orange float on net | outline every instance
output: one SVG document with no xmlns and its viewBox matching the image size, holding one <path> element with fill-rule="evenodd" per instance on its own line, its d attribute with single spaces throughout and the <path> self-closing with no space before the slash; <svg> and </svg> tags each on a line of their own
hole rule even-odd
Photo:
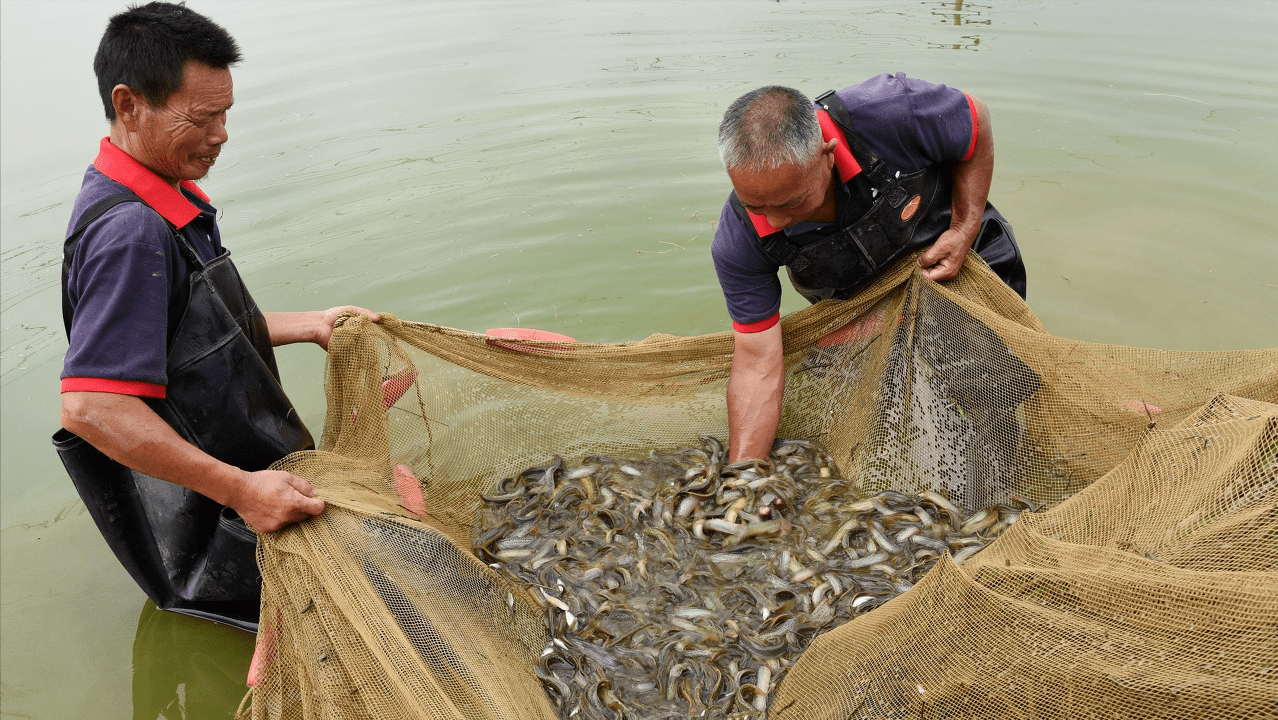
<svg viewBox="0 0 1278 720">
<path fill-rule="evenodd" d="M 564 335 L 552 332 L 528 328 L 495 328 L 486 330 L 487 344 L 518 352 L 537 354 L 549 354 L 553 350 L 563 346 L 554 344 L 570 344 L 576 342 L 574 338 Z M 550 345 L 546 343 L 555 343 Z"/>
<path fill-rule="evenodd" d="M 398 370 L 382 381 L 383 404 L 385 408 L 390 408 L 405 394 L 412 385 L 417 376 L 417 368 L 409 366 Z"/>
<path fill-rule="evenodd" d="M 422 493 L 421 484 L 411 469 L 403 464 L 398 464 L 392 470 L 396 493 L 402 506 L 411 512 L 419 516 L 426 516 L 426 509 L 424 498 Z"/>
<path fill-rule="evenodd" d="M 257 637 L 254 653 L 252 657 L 246 680 L 248 686 L 255 687 L 260 681 L 265 670 L 275 658 L 278 627 L 282 620 L 280 612 L 277 608 L 275 622 L 267 621 L 262 622 Z"/>
</svg>

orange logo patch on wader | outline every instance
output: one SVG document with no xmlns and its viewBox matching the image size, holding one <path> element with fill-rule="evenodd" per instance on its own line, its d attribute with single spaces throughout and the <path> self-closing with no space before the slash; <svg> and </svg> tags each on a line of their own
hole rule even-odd
<svg viewBox="0 0 1278 720">
<path fill-rule="evenodd" d="M 901 218 L 903 221 L 908 220 L 916 213 L 921 201 L 921 196 L 916 195 L 906 204 L 901 213 Z"/>
</svg>

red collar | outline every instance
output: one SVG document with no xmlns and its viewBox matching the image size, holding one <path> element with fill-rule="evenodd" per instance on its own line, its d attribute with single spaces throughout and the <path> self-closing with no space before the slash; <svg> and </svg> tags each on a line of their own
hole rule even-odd
<svg viewBox="0 0 1278 720">
<path fill-rule="evenodd" d="M 860 173 L 862 169 L 850 151 L 850 147 L 843 132 L 825 110 L 817 109 L 816 114 L 821 128 L 823 140 L 827 142 L 832 139 L 837 139 L 838 143 L 834 152 L 834 160 L 841 182 L 845 183 Z M 770 225 L 764 216 L 746 211 L 756 231 L 761 237 L 775 233 L 781 230 Z"/>
<path fill-rule="evenodd" d="M 109 137 L 104 137 L 100 143 L 99 153 L 93 164 L 95 168 L 109 178 L 123 185 L 136 194 L 148 205 L 176 227 L 183 227 L 200 214 L 201 210 L 177 190 L 125 152 L 111 143 Z M 197 197 L 207 202 L 209 198 L 191 181 L 182 181 L 181 187 L 191 192 Z"/>
<path fill-rule="evenodd" d="M 838 169 L 841 181 L 845 183 L 861 172 L 862 168 L 851 153 L 849 144 L 843 132 L 825 110 L 817 110 L 816 114 L 821 127 L 823 140 L 838 139 L 838 144 L 835 149 L 835 165 Z"/>
</svg>

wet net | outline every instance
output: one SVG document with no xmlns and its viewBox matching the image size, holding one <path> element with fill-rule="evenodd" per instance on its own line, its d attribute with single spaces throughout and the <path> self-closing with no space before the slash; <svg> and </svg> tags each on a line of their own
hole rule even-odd
<svg viewBox="0 0 1278 720">
<path fill-rule="evenodd" d="M 604 717 L 941 718 L 1270 718 L 1278 710 L 1278 350 L 1178 352 L 1079 342 L 1049 335 L 1021 300 L 973 255 L 957 279 L 942 286 L 922 280 L 907 257 L 851 301 L 820 303 L 783 318 L 787 387 L 779 437 L 798 440 L 767 463 L 727 467 L 715 447 L 728 435 L 724 401 L 732 350 L 731 333 L 694 337 L 658 336 L 616 345 L 503 339 L 385 316 L 379 325 L 348 317 L 332 336 L 326 377 L 328 405 L 321 447 L 276 464 L 310 480 L 329 504 L 325 514 L 261 539 L 262 619 L 244 718 L 509 718 Z M 496 501 L 558 492 L 607 465 L 611 494 L 639 504 L 619 514 L 669 527 L 692 527 L 727 552 L 769 546 L 815 505 L 780 480 L 799 448 L 818 448 L 832 492 L 818 493 L 825 524 L 777 558 L 769 592 L 745 592 L 732 608 L 689 600 L 628 638 L 655 647 L 666 632 L 686 638 L 745 635 L 745 614 L 757 612 L 773 634 L 810 642 L 797 658 L 739 658 L 700 679 L 663 650 L 650 652 L 656 672 L 639 686 L 661 702 L 627 702 L 616 688 L 633 667 L 608 663 L 548 681 L 545 659 L 578 623 L 600 630 L 602 652 L 623 640 L 596 621 L 617 582 L 579 598 L 496 567 L 501 556 L 550 563 L 593 525 L 620 543 L 619 516 L 604 513 L 602 480 L 577 490 L 576 521 L 556 542 L 537 543 L 541 529 L 496 541 L 488 534 Z M 620 553 L 592 569 L 577 565 L 577 575 L 639 583 L 652 572 Z M 714 573 L 683 571 L 687 588 L 710 577 L 742 590 L 717 556 Z M 917 548 L 909 568 L 879 558 L 898 545 Z M 724 704 L 708 704 L 697 692 L 734 682 Z M 996 520 L 1003 533 L 968 543 L 956 530 L 989 529 Z M 723 505 L 707 515 L 712 493 L 687 491 L 714 480 Z M 859 581 L 828 560 L 837 553 L 866 575 Z M 668 487 L 648 477 L 656 466 L 677 468 Z M 588 698 L 572 712 L 562 703 L 565 687 Z M 515 509 L 513 517 L 543 520 L 542 510 Z M 694 595 L 667 578 L 666 596 Z M 903 516 L 923 527 L 894 532 Z"/>
</svg>

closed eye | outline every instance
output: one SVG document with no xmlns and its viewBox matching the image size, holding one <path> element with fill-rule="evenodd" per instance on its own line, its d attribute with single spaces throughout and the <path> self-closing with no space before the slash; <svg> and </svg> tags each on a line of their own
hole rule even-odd
<svg viewBox="0 0 1278 720">
<path fill-rule="evenodd" d="M 781 209 L 787 209 L 792 208 L 800 204 L 802 198 L 795 198 L 781 204 L 774 206 L 769 206 Z M 743 205 L 746 209 L 756 213 L 764 207 L 760 206 L 743 203 Z"/>
</svg>

